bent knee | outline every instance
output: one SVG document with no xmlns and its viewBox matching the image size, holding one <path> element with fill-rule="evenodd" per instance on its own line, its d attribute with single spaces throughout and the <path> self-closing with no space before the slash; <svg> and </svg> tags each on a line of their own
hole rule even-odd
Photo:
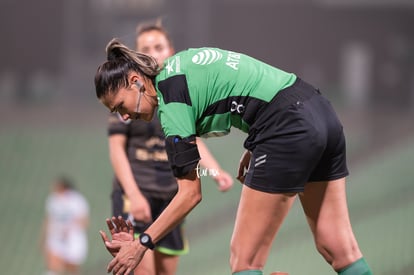
<svg viewBox="0 0 414 275">
<path fill-rule="evenodd" d="M 328 243 L 318 242 L 316 245 L 317 250 L 330 265 L 336 270 L 352 263 L 362 257 L 362 254 L 356 242 L 352 242 L 343 244 L 337 243 Z"/>
</svg>

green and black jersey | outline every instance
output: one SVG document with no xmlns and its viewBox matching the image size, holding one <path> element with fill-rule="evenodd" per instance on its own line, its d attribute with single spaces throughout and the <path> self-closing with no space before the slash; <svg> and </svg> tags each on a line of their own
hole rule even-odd
<svg viewBox="0 0 414 275">
<path fill-rule="evenodd" d="M 178 53 L 166 60 L 163 69 L 156 78 L 156 86 L 159 99 L 159 108 L 158 113 L 164 132 L 166 136 L 175 136 L 188 137 L 193 135 L 207 137 L 229 134 L 231 125 L 247 133 L 259 112 L 281 90 L 292 85 L 296 79 L 296 75 L 278 69 L 246 55 L 216 48 L 199 48 L 197 49 L 189 49 Z"/>
</svg>

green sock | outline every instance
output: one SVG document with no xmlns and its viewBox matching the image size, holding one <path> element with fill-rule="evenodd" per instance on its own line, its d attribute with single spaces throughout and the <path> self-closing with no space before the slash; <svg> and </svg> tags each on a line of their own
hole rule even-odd
<svg viewBox="0 0 414 275">
<path fill-rule="evenodd" d="M 263 275 L 263 272 L 260 270 L 243 270 L 245 271 L 236 272 L 231 275 Z"/>
<path fill-rule="evenodd" d="M 339 275 L 372 275 L 372 272 L 370 268 L 366 262 L 364 258 L 362 258 L 360 259 L 346 267 L 338 272 Z"/>
</svg>

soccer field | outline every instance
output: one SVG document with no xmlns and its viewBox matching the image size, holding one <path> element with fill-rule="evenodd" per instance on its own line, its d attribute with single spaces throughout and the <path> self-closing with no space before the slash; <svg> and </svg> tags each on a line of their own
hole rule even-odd
<svg viewBox="0 0 414 275">
<path fill-rule="evenodd" d="M 89 231 L 89 256 L 83 267 L 84 274 L 106 274 L 105 267 L 111 257 L 105 250 L 98 233 L 98 229 L 105 229 L 104 219 L 110 215 L 110 195 L 112 171 L 109 164 L 104 119 L 101 123 L 75 128 L 71 126 L 26 128 L 14 126 L 0 135 L 0 163 L 1 185 L 0 204 L 2 211 L 1 234 L 3 238 L 0 265 L 4 274 L 42 274 L 44 268 L 39 239 L 45 200 L 51 179 L 58 173 L 63 172 L 73 176 L 79 188 L 88 198 L 91 208 L 91 225 Z M 412 234 L 414 230 L 413 172 L 414 154 L 414 136 L 403 142 L 371 154 L 351 167 L 348 189 L 350 212 L 356 236 L 365 255 L 375 274 L 409 274 L 414 268 L 414 238 Z M 229 274 L 228 259 L 230 238 L 241 185 L 237 184 L 229 193 L 220 193 L 210 179 L 206 178 L 203 183 L 203 202 L 187 217 L 186 228 L 190 244 L 190 254 L 182 256 L 178 275 Z M 288 271 L 292 275 L 335 274 L 316 252 L 300 205 L 297 201 L 281 230 L 274 245 L 265 270 L 265 274 L 278 270 Z M 242 148 L 243 136 L 236 130 L 230 135 L 221 139 L 209 139 L 205 141 L 226 170 L 235 173 Z"/>
</svg>

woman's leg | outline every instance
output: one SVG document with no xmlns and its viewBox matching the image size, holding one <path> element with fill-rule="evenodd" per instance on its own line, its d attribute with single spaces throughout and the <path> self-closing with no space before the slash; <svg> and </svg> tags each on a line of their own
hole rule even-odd
<svg viewBox="0 0 414 275">
<path fill-rule="evenodd" d="M 156 274 L 159 275 L 175 275 L 177 271 L 179 260 L 179 256 L 173 255 L 169 255 L 156 251 L 154 252 L 155 256 L 155 260 Z"/>
<path fill-rule="evenodd" d="M 64 260 L 60 257 L 54 253 L 50 250 L 49 249 L 46 253 L 46 260 L 48 272 L 50 272 L 53 274 L 58 274 L 64 271 Z"/>
<path fill-rule="evenodd" d="M 362 254 L 353 233 L 349 216 L 346 196 L 345 183 L 345 178 L 331 181 L 311 182 L 306 185 L 304 192 L 299 195 L 304 211 L 313 234 L 317 249 L 334 270 L 338 271 L 362 258 Z"/>
<path fill-rule="evenodd" d="M 68 275 L 76 275 L 80 274 L 80 266 L 81 265 L 77 264 L 66 262 L 65 265 L 65 270 L 67 271 Z"/>
<path fill-rule="evenodd" d="M 295 200 L 296 194 L 292 193 L 267 193 L 255 190 L 243 185 L 231 243 L 231 253 L 230 262 L 232 273 L 247 270 L 262 270 L 268 256 L 273 240 L 283 221 Z"/>
</svg>

